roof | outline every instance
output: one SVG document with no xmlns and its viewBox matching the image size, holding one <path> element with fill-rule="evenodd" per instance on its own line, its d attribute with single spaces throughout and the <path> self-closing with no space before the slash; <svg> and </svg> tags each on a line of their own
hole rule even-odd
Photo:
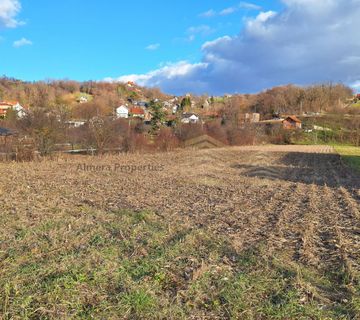
<svg viewBox="0 0 360 320">
<path fill-rule="evenodd" d="M 130 113 L 132 114 L 143 115 L 145 114 L 145 112 L 142 108 L 136 107 L 134 107 L 130 109 Z"/>
<path fill-rule="evenodd" d="M 301 123 L 301 119 L 300 121 L 296 116 L 289 116 L 284 120 L 290 119 L 295 122 L 300 123 Z"/>
<path fill-rule="evenodd" d="M 194 114 L 195 115 L 190 116 L 189 120 L 190 119 L 195 120 L 195 119 L 199 119 L 199 117 Z"/>
<path fill-rule="evenodd" d="M 0 136 L 9 136 L 14 134 L 14 132 L 9 129 L 0 127 Z"/>
<path fill-rule="evenodd" d="M 18 105 L 24 109 L 28 110 L 29 108 L 25 106 L 22 106 L 19 102 L 15 101 L 0 101 L 0 106 L 4 106 L 13 107 L 17 105 Z"/>
<path fill-rule="evenodd" d="M 116 107 L 117 112 L 119 110 L 127 111 L 128 112 L 129 111 L 127 107 L 123 105 L 121 107 L 120 105 L 117 109 Z"/>
<path fill-rule="evenodd" d="M 18 102 L 12 101 L 0 101 L 0 105 L 14 106 L 18 104 Z"/>
</svg>

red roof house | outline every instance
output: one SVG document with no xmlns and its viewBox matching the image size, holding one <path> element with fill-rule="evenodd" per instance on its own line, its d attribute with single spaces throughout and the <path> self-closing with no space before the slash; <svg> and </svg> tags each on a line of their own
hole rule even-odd
<svg viewBox="0 0 360 320">
<path fill-rule="evenodd" d="M 143 109 L 139 107 L 134 107 L 129 110 L 129 112 L 130 116 L 134 117 L 138 117 L 143 118 L 145 117 L 145 113 L 144 109 Z"/>
<path fill-rule="evenodd" d="M 12 110 L 16 111 L 19 117 L 23 117 L 25 114 L 25 108 L 20 105 L 19 102 L 11 101 L 0 101 L 0 117 L 5 117 L 8 111 L 8 110 Z"/>
</svg>

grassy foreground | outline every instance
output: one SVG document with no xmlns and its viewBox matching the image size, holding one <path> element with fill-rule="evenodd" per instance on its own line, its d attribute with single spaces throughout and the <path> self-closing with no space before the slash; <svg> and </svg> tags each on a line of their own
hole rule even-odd
<svg viewBox="0 0 360 320">
<path fill-rule="evenodd" d="M 347 164 L 353 168 L 359 171 L 360 171 L 360 147 L 346 146 L 337 145 L 336 147 L 335 145 L 335 150 L 339 153 Z"/>
<path fill-rule="evenodd" d="M 128 211 L 108 212 L 99 211 L 89 207 L 81 207 L 72 212 L 55 212 L 51 218 L 35 222 L 27 227 L 14 223 L 13 227 L 0 235 L 0 319 L 311 319 L 349 319 L 360 311 L 360 302 L 355 298 L 332 305 L 318 297 L 316 288 L 321 288 L 325 292 L 331 292 L 333 281 L 340 275 L 322 274 L 317 270 L 292 262 L 280 253 L 270 256 L 266 250 L 259 246 L 238 254 L 225 237 L 209 233 L 206 229 L 189 225 L 185 222 L 169 222 L 159 215 L 151 212 L 132 212 Z"/>
</svg>

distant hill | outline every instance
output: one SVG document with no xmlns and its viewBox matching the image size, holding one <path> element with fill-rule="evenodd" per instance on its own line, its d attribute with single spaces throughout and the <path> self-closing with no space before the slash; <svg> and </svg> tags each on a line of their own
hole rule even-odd
<svg viewBox="0 0 360 320">
<path fill-rule="evenodd" d="M 61 107 L 65 108 L 76 115 L 82 112 L 88 106 L 96 109 L 102 113 L 107 114 L 113 112 L 114 108 L 129 101 L 149 101 L 155 99 L 166 101 L 174 97 L 163 93 L 160 89 L 141 87 L 132 82 L 122 83 L 97 82 L 93 81 L 79 82 L 68 80 L 63 80 L 32 82 L 26 82 L 11 78 L 3 77 L 0 81 L 0 100 L 18 101 L 23 105 L 32 108 L 41 108 L 48 110 Z M 215 97 L 207 95 L 201 96 L 191 96 L 189 108 L 193 110 L 209 109 L 213 111 L 225 113 L 244 112 L 257 112 L 265 116 L 282 113 L 300 115 L 306 112 L 331 112 L 344 108 L 347 100 L 353 96 L 352 90 L 344 85 L 330 83 L 304 87 L 291 85 L 276 87 L 257 94 L 246 94 L 226 95 L 222 97 Z M 180 97 L 179 103 L 184 98 Z"/>
</svg>

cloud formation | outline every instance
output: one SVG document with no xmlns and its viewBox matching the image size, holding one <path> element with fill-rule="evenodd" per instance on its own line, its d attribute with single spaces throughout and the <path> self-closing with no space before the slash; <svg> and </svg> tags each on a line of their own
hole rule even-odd
<svg viewBox="0 0 360 320">
<path fill-rule="evenodd" d="M 239 7 L 244 9 L 253 10 L 260 10 L 263 8 L 260 6 L 252 3 L 246 2 L 240 2 Z"/>
<path fill-rule="evenodd" d="M 190 92 L 220 94 L 228 92 L 254 92 L 277 85 L 292 83 L 301 85 L 330 81 L 358 85 L 360 78 L 360 39 L 356 30 L 360 30 L 360 0 L 282 0 L 286 7 L 280 12 L 260 12 L 255 18 L 248 18 L 242 31 L 236 36 L 225 36 L 206 43 L 202 47 L 203 57 L 201 63 L 193 64 L 185 62 L 176 63 L 133 79 L 146 86 L 158 86 L 167 92 L 176 93 Z M 178 69 L 182 69 L 175 76 L 170 76 Z"/>
<path fill-rule="evenodd" d="M 33 42 L 25 38 L 21 38 L 20 40 L 14 41 L 13 45 L 15 48 L 19 48 L 24 46 L 28 46 L 33 44 Z"/>
<path fill-rule="evenodd" d="M 160 45 L 159 43 L 155 43 L 157 44 L 152 44 L 148 45 L 145 49 L 150 51 L 154 51 L 158 49 L 159 49 Z"/>
<path fill-rule="evenodd" d="M 106 81 L 113 82 L 115 81 L 122 82 L 132 81 L 140 85 L 154 87 L 159 87 L 168 92 L 188 92 L 188 88 L 197 88 L 205 90 L 208 85 L 200 79 L 197 78 L 197 75 L 202 73 L 208 67 L 206 63 L 200 63 L 192 64 L 185 61 L 181 61 L 176 63 L 169 63 L 159 69 L 150 72 L 145 74 L 135 74 L 122 76 L 116 79 L 110 78 L 103 79 Z"/>
<path fill-rule="evenodd" d="M 14 28 L 18 26 L 23 24 L 24 23 L 16 19 L 17 14 L 18 15 L 21 10 L 21 5 L 19 1 L 20 0 L 0 0 L 0 29 L 1 27 L 10 28 Z"/>
<path fill-rule="evenodd" d="M 218 12 L 213 9 L 207 10 L 209 11 L 204 12 L 199 15 L 202 18 L 211 18 L 217 16 L 226 16 L 234 13 L 240 10 L 241 9 L 252 10 L 256 10 L 258 11 L 262 9 L 262 7 L 252 3 L 246 2 L 240 2 L 239 4 L 231 7 L 226 8 Z"/>
<path fill-rule="evenodd" d="M 215 10 L 211 9 L 207 11 L 200 14 L 199 16 L 203 18 L 210 18 L 218 14 L 217 13 Z"/>
<path fill-rule="evenodd" d="M 228 7 L 230 8 L 223 9 L 222 12 L 221 10 L 219 14 L 222 16 L 230 15 L 231 14 L 237 11 L 237 8 L 233 7 Z"/>
</svg>

